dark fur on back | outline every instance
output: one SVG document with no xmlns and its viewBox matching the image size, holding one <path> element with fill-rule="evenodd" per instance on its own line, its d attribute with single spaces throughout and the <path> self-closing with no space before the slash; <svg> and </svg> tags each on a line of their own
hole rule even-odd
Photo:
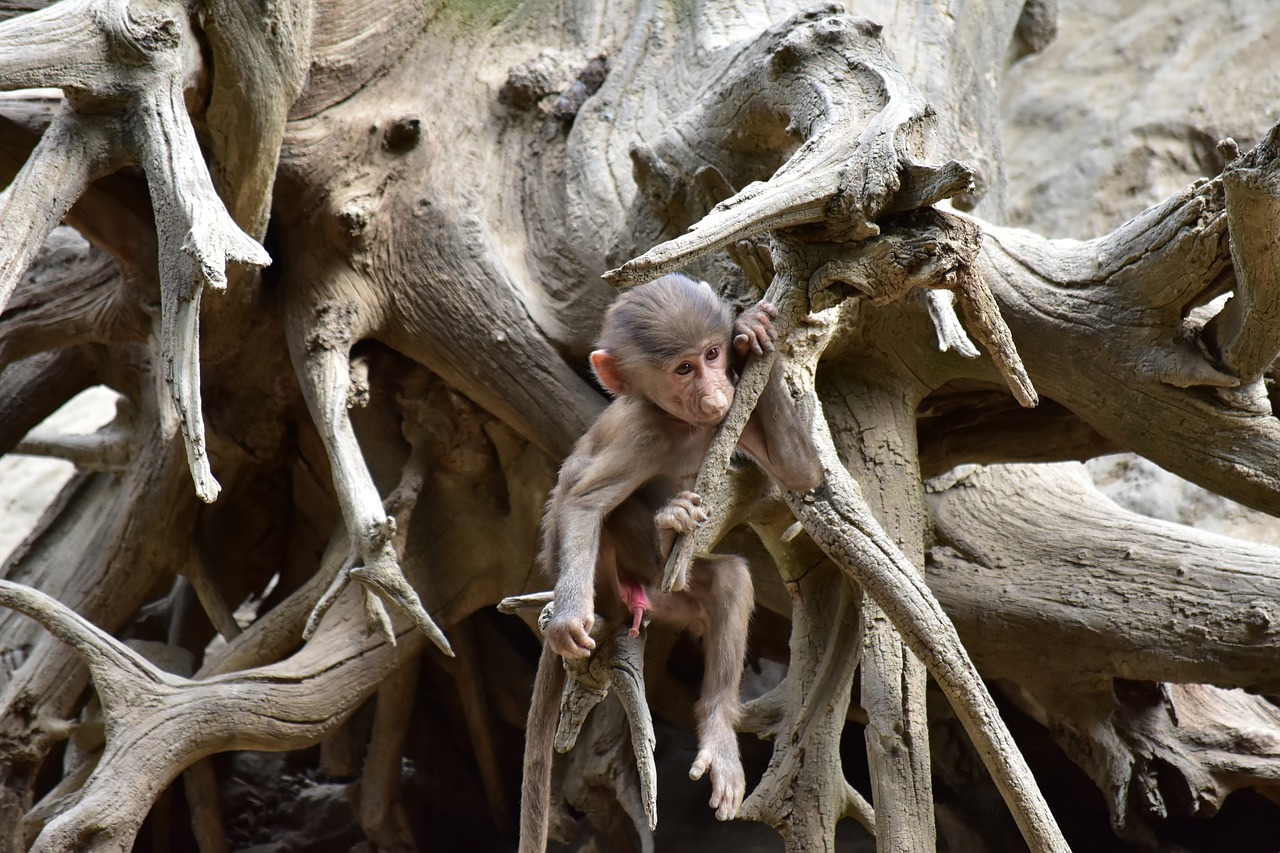
<svg viewBox="0 0 1280 853">
<path fill-rule="evenodd" d="M 715 339 L 728 343 L 733 324 L 733 314 L 730 307 L 709 285 L 676 272 L 626 291 L 614 301 L 606 313 L 598 347 L 612 353 L 623 367 L 641 361 L 664 363 L 685 352 L 691 343 Z"/>
</svg>

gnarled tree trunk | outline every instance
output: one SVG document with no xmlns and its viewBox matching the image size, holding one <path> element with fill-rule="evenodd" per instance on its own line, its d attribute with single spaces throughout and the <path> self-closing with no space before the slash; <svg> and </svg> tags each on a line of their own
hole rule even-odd
<svg viewBox="0 0 1280 853">
<path fill-rule="evenodd" d="M 1273 515 L 1280 507 L 1280 434 L 1268 389 L 1279 333 L 1280 132 L 1241 108 L 1212 127 L 1242 144 L 1174 133 L 1202 158 L 1146 210 L 1083 243 L 1007 227 L 1006 209 L 1037 222 L 1005 177 L 1035 161 L 1035 113 L 1055 104 L 1043 81 L 1088 62 L 1046 52 L 1059 24 L 1052 1 L 789 7 L 739 0 L 675 4 L 415 3 L 63 0 L 0 11 L 0 272 L 0 451 L 66 457 L 80 470 L 2 570 L 0 622 L 0 850 L 238 849 L 259 842 L 509 850 L 536 633 L 493 605 L 547 586 L 533 569 L 541 507 L 561 459 L 604 404 L 584 365 L 612 289 L 685 268 L 744 306 L 764 296 L 779 305 L 780 354 L 749 365 L 696 486 L 715 519 L 675 550 L 736 549 L 751 559 L 759 600 L 742 741 L 758 772 L 742 816 L 792 851 L 834 851 L 838 821 L 853 816 L 879 850 L 1005 850 L 1018 835 L 1031 850 L 1217 847 L 1274 814 L 1280 735 L 1275 693 L 1277 550 L 1132 516 L 1099 496 L 1074 464 L 1040 465 L 1130 449 L 1217 493 Z M 594 673 L 594 690 L 617 689 L 625 706 L 600 705 L 556 779 L 552 835 L 572 849 L 732 848 L 735 827 L 692 828 L 667 801 L 705 793 L 661 769 L 680 760 L 695 679 L 688 639 L 650 636 L 643 685 Z M 728 457 L 775 357 L 812 421 L 826 482 L 801 496 Z M 113 424 L 88 438 L 37 427 L 71 396 L 99 384 L 120 395 Z M 1063 8 L 1074 36 L 1097 49 L 1105 14 L 1137 31 L 1179 24 L 1135 1 L 1120 9 Z M 1149 61 L 1193 76 L 1219 54 L 1192 38 L 1199 51 Z M 1268 25 L 1261 0 L 1220 10 L 1242 34 Z M 1040 187 L 1060 222 L 1102 206 Z M 1248 788 L 1245 810 L 1187 828 Z M 1111 113 L 1100 126 L 1158 135 Z M 655 783 L 664 795 L 663 822 L 650 832 Z M 639 686 L 658 721 L 655 751 Z M 1005 157 L 1002 132 L 1028 150 Z M 1001 98 L 1021 108 L 1001 127 Z"/>
</svg>

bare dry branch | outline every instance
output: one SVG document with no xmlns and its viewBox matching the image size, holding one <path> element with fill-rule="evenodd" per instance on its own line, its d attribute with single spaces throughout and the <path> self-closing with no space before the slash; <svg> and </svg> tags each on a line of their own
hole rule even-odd
<svg viewBox="0 0 1280 853">
<path fill-rule="evenodd" d="M 341 323 L 348 318 L 340 312 L 326 312 L 322 319 L 327 323 L 305 343 L 291 341 L 305 396 L 316 417 L 330 457 L 336 495 L 352 538 L 350 555 L 308 617 L 303 636 L 310 639 L 317 631 L 322 620 L 352 579 L 360 581 L 368 624 L 389 642 L 394 642 L 394 631 L 379 597 L 395 604 L 447 655 L 453 654 L 447 638 L 424 609 L 416 590 L 405 579 L 393 539 L 402 528 L 386 510 L 366 465 L 347 410 L 359 396 L 349 355 L 352 330 Z M 416 440 L 413 454 L 401 474 L 400 496 L 394 499 L 402 519 L 413 508 L 411 497 L 421 486 L 423 476 L 422 443 Z M 306 353 L 296 351 L 305 345 Z"/>
<path fill-rule="evenodd" d="M 955 311 L 955 295 L 951 291 L 931 289 L 926 292 L 927 307 L 938 338 L 938 345 L 941 352 L 953 351 L 966 358 L 976 358 L 980 356 L 980 352 L 973 344 L 964 330 Z"/>
<path fill-rule="evenodd" d="M 0 225 L 6 237 L 0 244 L 0 312 L 4 309 L 18 283 L 50 233 L 93 179 L 118 162 L 120 156 L 113 138 L 114 125 L 98 116 L 82 116 L 64 105 L 13 182 L 0 193 Z M 0 25 L 0 39 L 4 38 L 4 25 Z"/>
<path fill-rule="evenodd" d="M 828 482 L 805 497 L 788 493 L 786 500 L 815 541 L 853 581 L 879 604 L 913 652 L 921 659 L 955 709 L 1032 849 L 1064 851 L 1069 849 L 1030 772 L 954 628 L 918 574 L 881 529 L 863 503 L 858 486 L 839 463 L 828 433 L 822 425 L 815 427 Z"/>
<path fill-rule="evenodd" d="M 64 459 L 84 470 L 97 471 L 122 471 L 129 464 L 131 453 L 131 432 L 115 429 L 84 435 L 68 435 L 37 430 L 31 433 L 14 447 L 13 453 Z"/>
</svg>

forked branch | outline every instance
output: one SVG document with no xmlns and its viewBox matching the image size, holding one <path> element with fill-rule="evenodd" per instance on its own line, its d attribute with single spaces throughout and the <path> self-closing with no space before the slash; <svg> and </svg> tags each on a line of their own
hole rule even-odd
<svg viewBox="0 0 1280 853">
<path fill-rule="evenodd" d="M 563 661 L 567 677 L 561 699 L 554 744 L 556 751 L 563 754 L 573 749 L 591 710 L 608 696 L 611 688 L 622 706 L 627 719 L 639 776 L 641 800 L 649 832 L 657 827 L 657 775 L 655 755 L 656 736 L 645 692 L 643 665 L 644 655 L 644 635 L 630 636 L 627 626 L 620 626 L 611 634 L 603 635 L 609 621 L 597 615 L 592 635 L 598 642 L 596 650 L 586 659 L 567 659 Z M 497 607 L 502 613 L 513 614 L 539 608 L 538 626 L 544 630 L 554 609 L 554 592 L 545 592 L 505 598 Z"/>
<path fill-rule="evenodd" d="M 655 753 L 656 738 L 645 692 L 643 668 L 644 634 L 632 638 L 623 626 L 608 637 L 602 638 L 601 647 L 586 660 L 564 661 L 568 677 L 562 699 L 554 746 L 559 753 L 566 753 L 574 747 L 589 712 L 613 690 L 625 713 L 639 776 L 641 798 L 649 831 L 657 829 L 657 775 Z"/>
<path fill-rule="evenodd" d="M 1280 451 L 1280 431 L 1259 365 L 1270 365 L 1279 342 L 1271 319 L 1277 250 L 1268 224 L 1280 167 L 1276 130 L 1220 179 L 1197 182 L 1107 234 L 1092 241 L 1048 240 L 1025 231 L 985 226 L 983 249 L 975 263 L 1015 337 L 1037 341 L 1024 355 L 1037 387 L 1107 439 L 1221 495 L 1273 514 L 1280 512 L 1280 481 L 1274 462 Z M 1234 294 L 1215 316 L 1216 298 L 1228 290 Z"/>
</svg>

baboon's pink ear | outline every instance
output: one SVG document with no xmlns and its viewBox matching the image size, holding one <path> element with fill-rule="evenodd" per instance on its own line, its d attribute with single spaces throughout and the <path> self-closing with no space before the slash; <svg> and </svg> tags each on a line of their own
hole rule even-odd
<svg viewBox="0 0 1280 853">
<path fill-rule="evenodd" d="M 621 396 L 627 393 L 627 384 L 618 364 L 616 357 L 606 350 L 596 350 L 591 353 L 590 362 L 593 370 L 599 382 L 615 396 Z"/>
</svg>

